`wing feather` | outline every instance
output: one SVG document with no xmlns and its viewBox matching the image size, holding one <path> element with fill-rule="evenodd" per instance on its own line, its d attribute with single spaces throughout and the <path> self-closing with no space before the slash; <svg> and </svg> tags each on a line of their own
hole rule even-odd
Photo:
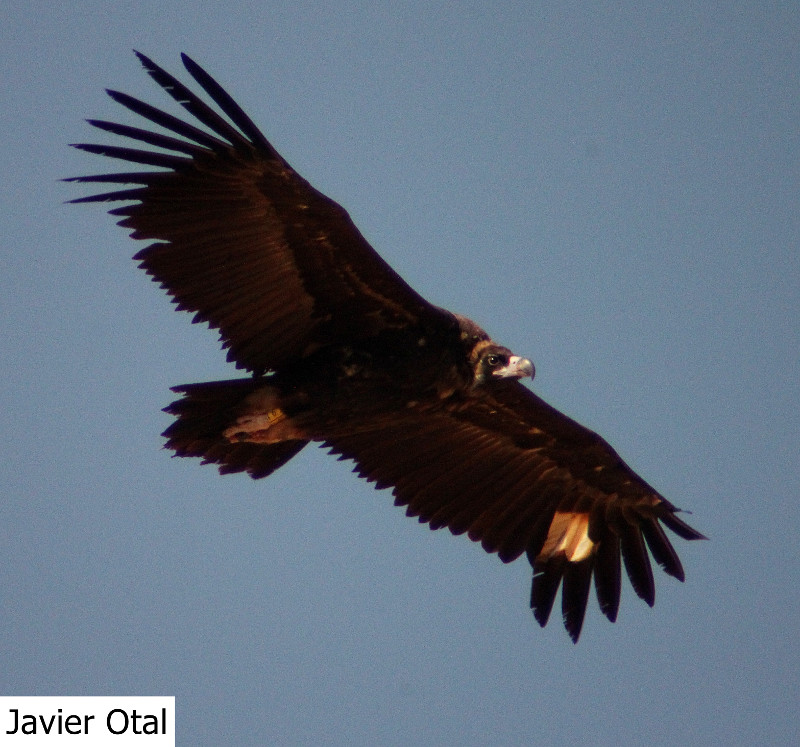
<svg viewBox="0 0 800 747">
<path fill-rule="evenodd" d="M 641 526 L 629 525 L 621 535 L 621 547 L 623 560 L 630 580 L 636 594 L 650 606 L 654 606 L 655 596 L 655 590 L 654 579 L 642 532 Z"/>
<path fill-rule="evenodd" d="M 530 605 L 537 622 L 543 627 L 547 624 L 562 580 L 566 559 L 562 556 L 549 563 L 534 563 Z"/>
<path fill-rule="evenodd" d="M 680 561 L 672 545 L 656 519 L 641 522 L 642 532 L 650 553 L 659 565 L 663 568 L 665 572 L 681 581 L 685 580 L 684 572 Z"/>
<path fill-rule="evenodd" d="M 230 144 L 211 135 L 209 133 L 127 94 L 115 90 L 107 89 L 107 94 L 117 103 L 146 119 L 207 149 L 221 153 L 225 152 Z"/>
<path fill-rule="evenodd" d="M 603 526 L 602 533 L 598 537 L 598 548 L 595 563 L 595 585 L 598 602 L 601 612 L 613 623 L 616 619 L 619 607 L 621 591 L 621 567 L 620 544 L 619 539 L 608 526 Z"/>
<path fill-rule="evenodd" d="M 564 568 L 562 598 L 562 614 L 565 627 L 573 641 L 577 642 L 580 634 L 585 616 L 591 584 L 594 562 L 592 558 L 575 563 L 567 562 Z"/>
</svg>

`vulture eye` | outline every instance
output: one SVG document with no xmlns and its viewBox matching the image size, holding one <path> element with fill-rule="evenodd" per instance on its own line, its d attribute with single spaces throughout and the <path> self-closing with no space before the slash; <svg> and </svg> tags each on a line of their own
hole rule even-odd
<svg viewBox="0 0 800 747">
<path fill-rule="evenodd" d="M 501 356 L 492 354 L 486 357 L 487 362 L 489 366 L 494 367 L 498 366 L 502 361 Z"/>
</svg>

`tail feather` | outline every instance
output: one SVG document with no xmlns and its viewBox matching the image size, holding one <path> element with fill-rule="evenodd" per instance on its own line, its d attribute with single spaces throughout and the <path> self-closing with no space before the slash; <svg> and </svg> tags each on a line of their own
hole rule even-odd
<svg viewBox="0 0 800 747">
<path fill-rule="evenodd" d="M 248 379 L 233 380 L 174 386 L 171 391 L 184 395 L 163 410 L 177 418 L 162 434 L 167 439 L 166 448 L 172 449 L 176 456 L 200 457 L 203 464 L 216 463 L 221 474 L 246 471 L 254 479 L 266 477 L 288 461 L 306 445 L 306 440 L 290 440 L 273 443 L 232 442 L 223 436 L 223 431 L 232 424 L 244 399 L 256 390 L 264 387 L 263 381 Z"/>
</svg>

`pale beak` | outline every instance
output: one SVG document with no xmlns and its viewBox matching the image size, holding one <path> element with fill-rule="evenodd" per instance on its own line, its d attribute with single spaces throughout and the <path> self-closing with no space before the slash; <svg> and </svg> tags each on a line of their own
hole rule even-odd
<svg viewBox="0 0 800 747">
<path fill-rule="evenodd" d="M 493 371 L 492 375 L 499 378 L 514 378 L 519 379 L 527 377 L 533 378 L 535 374 L 535 368 L 533 364 L 529 359 L 518 356 L 510 356 L 508 364 L 504 367 Z"/>
</svg>

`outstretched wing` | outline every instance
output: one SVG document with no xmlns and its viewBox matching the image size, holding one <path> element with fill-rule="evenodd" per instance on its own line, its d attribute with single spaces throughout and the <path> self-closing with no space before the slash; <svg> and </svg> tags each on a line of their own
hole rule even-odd
<svg viewBox="0 0 800 747">
<path fill-rule="evenodd" d="M 407 505 L 407 513 L 435 529 L 447 526 L 454 534 L 465 533 L 507 563 L 526 552 L 534 571 L 531 606 L 540 625 L 546 624 L 561 582 L 564 623 L 574 641 L 579 638 L 593 575 L 600 609 L 614 622 L 620 601 L 621 558 L 636 593 L 652 607 L 656 590 L 647 549 L 668 574 L 683 581 L 685 573 L 661 524 L 686 539 L 703 538 L 676 515 L 677 509 L 634 473 L 604 439 L 559 412 L 516 381 L 498 385 L 480 399 L 469 399 L 432 412 L 413 408 L 388 413 L 367 423 L 351 423 L 340 433 L 332 433 L 327 442 L 334 452 L 356 461 L 358 473 L 382 487 L 392 487 L 396 505 Z"/>
<path fill-rule="evenodd" d="M 342 207 L 313 188 L 288 165 L 231 97 L 196 63 L 183 54 L 186 69 L 228 118 L 224 118 L 185 86 L 140 53 L 136 53 L 149 74 L 207 130 L 199 128 L 125 94 L 107 91 L 116 102 L 169 132 L 172 136 L 107 121 L 89 120 L 96 128 L 155 147 L 147 149 L 77 143 L 82 150 L 160 169 L 73 178 L 69 181 L 134 185 L 78 199 L 73 202 L 108 201 L 134 202 L 110 211 L 135 238 L 154 240 L 134 258 L 173 298 L 179 309 L 196 312 L 194 319 L 218 328 L 230 361 L 259 374 L 311 352 L 322 344 L 345 343 L 376 334 L 389 326 L 453 324 L 448 314 L 426 302 L 371 248 Z"/>
</svg>

